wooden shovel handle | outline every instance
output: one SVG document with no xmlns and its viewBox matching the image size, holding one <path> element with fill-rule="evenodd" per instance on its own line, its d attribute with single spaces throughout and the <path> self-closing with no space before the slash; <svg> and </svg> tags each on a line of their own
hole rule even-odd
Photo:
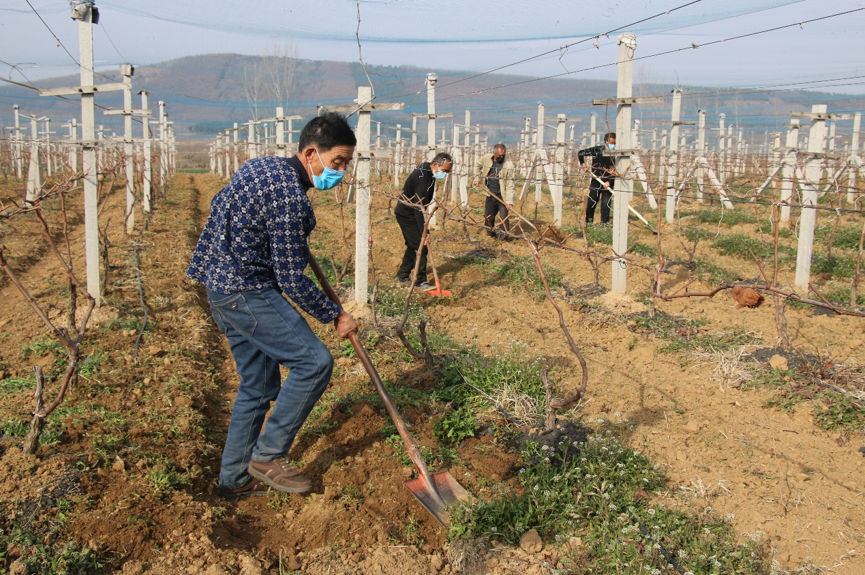
<svg viewBox="0 0 865 575">
<path fill-rule="evenodd" d="M 364 367 L 369 375 L 379 396 L 384 404 L 387 411 L 397 428 L 399 434 L 407 448 L 409 456 L 434 497 L 441 499 L 416 442 L 410 433 L 406 424 L 386 390 L 381 379 L 359 339 L 356 331 L 351 331 L 348 337 Z M 320 283 L 323 290 L 329 299 L 341 307 L 341 303 L 338 296 L 329 283 L 313 255 L 310 252 L 309 264 Z M 443 500 L 440 506 L 445 507 Z"/>
</svg>

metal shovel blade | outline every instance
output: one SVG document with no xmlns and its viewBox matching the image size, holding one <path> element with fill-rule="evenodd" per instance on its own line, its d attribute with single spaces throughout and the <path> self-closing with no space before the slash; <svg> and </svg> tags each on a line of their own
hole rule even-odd
<svg viewBox="0 0 865 575">
<path fill-rule="evenodd" d="M 408 489 L 429 512 L 446 528 L 449 524 L 447 508 L 461 502 L 469 502 L 472 497 L 452 476 L 448 471 L 431 475 L 434 490 L 444 503 L 445 507 L 440 504 L 436 495 L 422 477 L 408 480 L 403 483 Z"/>
<path fill-rule="evenodd" d="M 451 297 L 451 292 L 446 290 L 442 290 L 440 282 L 437 278 L 435 281 L 436 288 L 428 291 L 431 295 L 442 297 Z"/>
</svg>

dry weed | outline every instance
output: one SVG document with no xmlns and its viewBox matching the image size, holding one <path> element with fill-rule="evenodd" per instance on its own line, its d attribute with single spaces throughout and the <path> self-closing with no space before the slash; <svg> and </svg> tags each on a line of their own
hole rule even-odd
<svg viewBox="0 0 865 575">
<path fill-rule="evenodd" d="M 738 349 L 726 351 L 693 352 L 694 356 L 700 360 L 698 364 L 707 365 L 714 365 L 709 377 L 710 381 L 717 381 L 721 387 L 737 388 L 753 380 L 759 371 L 759 365 L 742 359 L 747 355 L 746 346 Z"/>
<path fill-rule="evenodd" d="M 498 390 L 494 397 L 477 396 L 488 402 L 493 403 L 493 407 L 503 410 L 510 414 L 513 422 L 521 427 L 534 427 L 541 423 L 543 419 L 541 406 L 538 401 L 534 399 L 530 396 L 517 390 L 508 383 Z M 488 413 L 491 417 L 494 412 L 489 411 Z"/>
<path fill-rule="evenodd" d="M 447 546 L 446 553 L 448 561 L 455 571 L 464 573 L 471 575 L 482 572 L 483 563 L 481 557 L 481 553 L 486 547 L 482 542 L 475 540 L 454 539 Z"/>
</svg>

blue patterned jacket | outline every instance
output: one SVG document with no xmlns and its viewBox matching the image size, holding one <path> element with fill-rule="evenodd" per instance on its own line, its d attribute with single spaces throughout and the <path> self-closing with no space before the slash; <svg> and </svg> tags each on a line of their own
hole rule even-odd
<svg viewBox="0 0 865 575">
<path fill-rule="evenodd" d="M 323 323 L 334 320 L 340 310 L 304 272 L 309 260 L 308 236 L 316 226 L 316 219 L 306 191 L 313 186 L 299 159 L 264 156 L 247 161 L 234 175 L 229 184 L 213 198 L 209 216 L 200 236 L 187 273 L 188 277 L 205 285 L 208 290 L 222 294 L 270 288 L 280 289 L 303 310 Z"/>
</svg>

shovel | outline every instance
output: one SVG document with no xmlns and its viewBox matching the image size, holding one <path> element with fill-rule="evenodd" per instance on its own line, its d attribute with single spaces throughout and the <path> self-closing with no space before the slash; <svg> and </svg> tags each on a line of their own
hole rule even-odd
<svg viewBox="0 0 865 575">
<path fill-rule="evenodd" d="M 629 204 L 628 207 L 629 211 L 632 213 L 649 228 L 656 236 L 658 232 L 655 227 L 650 224 L 645 217 L 644 217 L 638 212 Z M 591 175 L 592 178 L 602 184 L 605 183 L 593 173 Z M 615 193 L 615 189 L 609 188 L 611 192 Z"/>
<path fill-rule="evenodd" d="M 428 293 L 435 296 L 442 297 L 451 297 L 451 291 L 442 290 L 436 267 L 433 260 L 433 256 L 431 248 L 428 243 L 427 247 L 427 251 L 430 262 L 433 272 L 434 277 L 435 289 L 429 290 L 428 289 Z"/>
<path fill-rule="evenodd" d="M 469 501 L 471 496 L 447 471 L 431 475 L 421 455 L 419 447 L 410 433 L 406 424 L 386 390 L 381 379 L 359 339 L 356 332 L 351 332 L 348 337 L 371 379 L 377 392 L 396 427 L 419 474 L 418 478 L 405 481 L 404 484 L 419 501 L 443 526 L 447 527 L 449 522 L 447 508 L 461 501 Z M 329 299 L 341 306 L 339 298 L 328 282 L 311 252 L 309 264 Z"/>
</svg>

